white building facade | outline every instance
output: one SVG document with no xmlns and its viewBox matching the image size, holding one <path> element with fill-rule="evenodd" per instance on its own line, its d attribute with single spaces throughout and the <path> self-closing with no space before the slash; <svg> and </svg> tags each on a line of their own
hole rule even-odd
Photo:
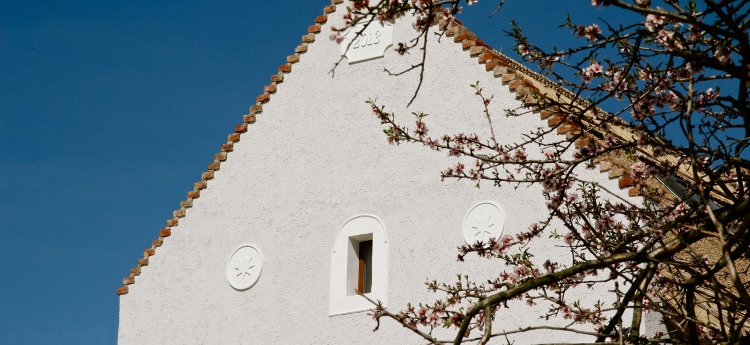
<svg viewBox="0 0 750 345">
<path fill-rule="evenodd" d="M 330 73 L 342 52 L 342 45 L 329 39 L 330 25 L 340 27 L 344 3 L 328 7 L 281 69 L 225 145 L 157 239 L 120 288 L 119 344 L 424 344 L 423 340 L 392 320 L 382 322 L 378 331 L 366 311 L 373 306 L 355 293 L 361 278 L 370 286 L 367 295 L 398 311 L 410 303 L 431 302 L 443 296 L 426 291 L 425 280 L 454 282 L 459 272 L 482 282 L 504 270 L 501 262 L 472 257 L 462 263 L 456 261 L 457 248 L 472 236 L 515 235 L 548 215 L 540 186 L 499 188 L 451 180 L 441 181 L 438 173 L 456 162 L 454 157 L 414 144 L 389 145 L 366 100 L 375 99 L 408 125 L 413 123 L 412 111 L 428 112 L 432 135 L 488 131 L 482 105 L 469 85 L 479 81 L 486 93 L 496 97 L 490 105 L 498 136 L 509 143 L 547 123 L 535 116 L 505 117 L 503 110 L 523 105 L 502 76 L 472 55 L 472 45 L 456 36 L 430 40 L 424 81 L 413 105 L 406 107 L 418 83 L 417 72 L 398 77 L 390 76 L 382 70 L 401 70 L 413 64 L 419 56 L 399 56 L 388 44 L 410 40 L 416 33 L 407 19 L 376 30 L 366 39 L 355 42 L 364 53 L 351 53 Z M 492 329 L 499 331 L 545 323 L 539 318 L 546 306 L 527 307 L 516 302 L 511 309 L 500 311 Z M 516 335 L 516 344 L 594 340 L 588 335 L 547 332 Z M 564 256 L 567 250 L 545 236 L 535 242 L 534 251 L 554 257 Z M 598 170 L 580 172 L 627 198 L 629 192 Z M 370 243 L 369 275 L 360 278 L 359 251 L 363 243 Z M 586 301 L 606 300 L 606 291 L 586 291 Z M 482 227 L 473 235 L 465 235 L 466 223 Z M 491 222 L 476 225 L 484 218 Z"/>
</svg>

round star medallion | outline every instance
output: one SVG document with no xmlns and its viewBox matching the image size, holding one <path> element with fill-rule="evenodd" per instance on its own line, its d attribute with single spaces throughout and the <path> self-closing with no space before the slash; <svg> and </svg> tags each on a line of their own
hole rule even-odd
<svg viewBox="0 0 750 345">
<path fill-rule="evenodd" d="M 463 233 L 464 239 L 467 244 L 473 244 L 478 241 L 485 242 L 491 238 L 499 239 L 502 234 L 505 222 L 505 214 L 503 210 L 497 203 L 490 201 L 483 201 L 473 206 L 467 214 L 464 220 L 463 227 Z"/>
<path fill-rule="evenodd" d="M 253 245 L 246 244 L 237 248 L 231 255 L 226 266 L 226 277 L 230 285 L 237 290 L 246 290 L 253 286 L 258 280 L 262 271 L 263 257 L 259 250 Z"/>
</svg>

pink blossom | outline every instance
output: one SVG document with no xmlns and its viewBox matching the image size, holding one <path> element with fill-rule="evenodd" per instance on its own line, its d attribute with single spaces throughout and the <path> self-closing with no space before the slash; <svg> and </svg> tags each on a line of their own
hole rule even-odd
<svg viewBox="0 0 750 345">
<path fill-rule="evenodd" d="M 693 62 L 690 62 L 686 63 L 683 69 L 683 71 L 687 73 L 687 77 L 691 77 L 695 74 L 703 71 L 705 70 L 701 67 L 696 67 L 694 63 Z"/>
<path fill-rule="evenodd" d="M 714 58 L 718 60 L 719 62 L 724 63 L 728 62 L 732 60 L 731 52 L 730 51 L 727 47 L 723 46 L 717 49 L 714 53 Z"/>
<path fill-rule="evenodd" d="M 670 110 L 675 111 L 679 110 L 681 108 L 682 102 L 678 96 L 674 93 L 674 92 L 670 91 L 669 92 L 666 96 L 666 101 L 670 108 Z"/>
<path fill-rule="evenodd" d="M 597 24 L 593 24 L 588 26 L 584 29 L 585 35 L 590 41 L 596 41 L 597 37 L 597 35 L 599 35 L 603 32 Z"/>
<path fill-rule="evenodd" d="M 344 38 L 340 31 L 335 30 L 331 35 L 330 33 L 329 39 L 333 41 L 336 41 L 336 43 L 340 43 L 342 42 Z"/>
<path fill-rule="evenodd" d="M 586 82 L 587 83 L 594 77 L 600 76 L 603 70 L 601 64 L 595 61 L 591 62 L 589 67 L 585 68 L 582 71 L 582 75 L 585 83 Z"/>
<path fill-rule="evenodd" d="M 656 32 L 657 27 L 658 27 L 664 24 L 664 17 L 660 15 L 652 14 L 648 14 L 644 23 L 645 27 L 650 31 L 652 32 Z"/>
<path fill-rule="evenodd" d="M 656 43 L 661 45 L 664 46 L 670 46 L 670 42 L 672 41 L 674 34 L 674 32 L 665 30 L 666 29 L 661 29 L 657 35 L 655 41 Z"/>
<path fill-rule="evenodd" d="M 639 74 L 639 78 L 643 80 L 650 80 L 651 78 L 651 72 L 647 69 L 641 69 L 638 74 Z"/>
<path fill-rule="evenodd" d="M 574 234 L 571 232 L 569 232 L 569 233 L 565 235 L 564 240 L 568 245 L 571 245 L 575 239 Z"/>
<path fill-rule="evenodd" d="M 523 56 L 529 55 L 530 52 L 527 46 L 520 44 L 517 46 L 518 50 L 519 54 L 520 54 Z"/>
</svg>

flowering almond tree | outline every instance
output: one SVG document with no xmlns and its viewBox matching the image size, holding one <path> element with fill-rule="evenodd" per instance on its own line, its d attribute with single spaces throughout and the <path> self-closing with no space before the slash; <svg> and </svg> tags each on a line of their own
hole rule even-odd
<svg viewBox="0 0 750 345">
<path fill-rule="evenodd" d="M 516 42 L 516 51 L 523 61 L 566 89 L 551 96 L 528 84 L 523 108 L 508 110 L 506 116 L 553 116 L 555 125 L 503 144 L 494 134 L 485 139 L 475 134 L 433 136 L 422 112 L 406 124 L 375 101 L 369 101 L 391 144 L 416 143 L 453 156 L 460 162 L 442 172 L 443 178 L 485 181 L 497 186 L 541 184 L 550 216 L 531 224 L 525 232 L 459 248 L 458 261 L 472 254 L 497 261 L 498 275 L 481 282 L 462 277 L 455 283 L 427 282 L 427 288 L 438 295 L 435 301 L 392 310 L 377 306 L 374 319 L 392 318 L 433 344 L 473 342 L 507 341 L 506 335 L 552 327 L 531 327 L 499 333 L 491 326 L 497 312 L 516 303 L 547 304 L 550 311 L 541 317 L 567 320 L 569 325 L 554 329 L 590 335 L 592 341 L 621 344 L 704 343 L 737 344 L 747 338 L 750 302 L 747 252 L 750 245 L 750 200 L 747 189 L 750 130 L 748 92 L 750 85 L 750 2 L 738 0 L 586 0 L 581 6 L 598 6 L 603 11 L 619 11 L 638 20 L 613 26 L 603 21 L 577 24 L 568 17 L 564 25 L 582 42 L 579 46 L 549 52 L 534 44 L 514 22 L 506 31 Z M 395 45 L 398 53 L 418 52 L 423 60 L 406 71 L 390 71 L 394 76 L 416 69 L 422 82 L 429 39 L 439 35 L 451 35 L 461 6 L 476 3 L 472 0 L 351 0 L 345 28 L 334 29 L 332 39 L 351 26 L 411 16 L 416 31 L 413 40 Z M 600 185 L 579 178 L 579 171 L 610 162 L 617 156 L 634 195 L 643 196 L 645 202 L 636 204 L 617 197 Z M 566 299 L 566 292 L 580 285 L 610 287 L 616 281 L 618 287 L 611 300 L 587 306 Z M 534 240 L 551 235 L 570 251 L 569 259 L 537 263 L 532 258 Z M 643 312 L 660 313 L 670 334 L 640 334 Z M 477 101 L 483 103 L 490 130 L 492 97 L 475 83 Z M 438 339 L 432 331 L 443 327 L 456 331 L 453 339 Z M 567 136 L 555 134 L 566 125 Z M 509 62 L 504 68 L 524 69 Z"/>
</svg>

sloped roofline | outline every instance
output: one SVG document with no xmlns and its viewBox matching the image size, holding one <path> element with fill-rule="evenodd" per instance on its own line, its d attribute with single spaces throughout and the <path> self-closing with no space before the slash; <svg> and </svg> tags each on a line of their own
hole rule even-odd
<svg viewBox="0 0 750 345">
<path fill-rule="evenodd" d="M 628 143 L 637 141 L 642 134 L 635 132 L 623 119 L 613 117 L 606 132 L 601 129 L 601 122 L 593 116 L 595 112 L 608 113 L 559 84 L 540 74 L 531 70 L 519 62 L 493 49 L 465 27 L 458 19 L 447 21 L 440 21 L 440 28 L 445 31 L 446 36 L 453 37 L 455 43 L 462 43 L 462 48 L 469 51 L 471 57 L 477 57 L 479 64 L 485 64 L 486 70 L 501 78 L 503 83 L 508 85 L 510 90 L 516 92 L 516 98 L 522 100 L 525 106 L 540 114 L 542 120 L 547 120 L 549 127 L 556 128 L 558 134 L 566 134 L 569 139 L 576 139 L 575 147 L 584 147 L 594 143 L 605 136 L 610 135 L 621 142 Z M 595 163 L 600 163 L 600 171 L 609 173 L 609 179 L 618 178 L 620 188 L 630 187 L 629 193 L 631 197 L 640 195 L 640 191 L 634 187 L 635 183 L 630 177 L 631 165 L 640 159 L 658 163 L 666 161 L 677 167 L 676 176 L 688 181 L 696 179 L 688 165 L 681 164 L 678 156 L 670 153 L 655 155 L 650 149 L 637 147 L 634 157 L 626 158 L 618 152 L 595 158 Z M 646 182 L 649 190 L 647 197 L 656 201 L 673 201 L 681 199 L 655 178 L 651 178 Z M 586 115 L 577 117 L 575 123 L 570 116 L 557 107 L 544 104 L 543 98 L 562 104 L 574 105 L 586 110 Z M 721 203 L 731 203 L 722 190 L 714 190 L 711 197 Z"/>
<path fill-rule="evenodd" d="M 184 218 L 187 210 L 192 207 L 193 200 L 200 197 L 201 190 L 206 189 L 209 181 L 213 179 L 215 171 L 219 170 L 222 163 L 227 160 L 229 153 L 233 151 L 234 143 L 240 141 L 242 134 L 246 133 L 249 125 L 256 121 L 256 115 L 262 112 L 262 106 L 270 100 L 271 95 L 275 93 L 278 85 L 284 81 L 285 74 L 291 73 L 293 65 L 300 61 L 300 56 L 308 50 L 308 44 L 315 42 L 316 35 L 321 32 L 322 25 L 327 22 L 329 14 L 336 12 L 336 5 L 341 4 L 345 0 L 331 0 L 331 5 L 323 7 L 323 14 L 315 18 L 314 24 L 308 27 L 307 32 L 301 39 L 302 44 L 296 47 L 293 55 L 288 56 L 285 63 L 278 67 L 278 73 L 271 76 L 271 83 L 263 88 L 263 93 L 256 97 L 256 103 L 249 108 L 249 113 L 243 116 L 242 123 L 235 125 L 233 133 L 229 134 L 226 142 L 221 145 L 220 152 L 214 155 L 213 161 L 207 166 L 207 170 L 201 174 L 201 180 L 195 183 L 192 190 L 187 193 L 187 199 L 180 202 L 180 208 L 174 211 L 172 217 L 166 221 L 166 226 L 159 231 L 159 237 L 152 241 L 151 247 L 143 251 L 143 256 L 137 260 L 136 267 L 130 270 L 129 276 L 123 278 L 123 285 L 117 288 L 117 295 L 124 295 L 128 293 L 130 285 L 134 284 L 136 277 L 140 275 L 142 268 L 148 266 L 150 257 L 156 254 L 156 250 L 164 244 L 164 240 L 171 235 L 173 229 L 179 225 L 180 218 Z"/>
<path fill-rule="evenodd" d="M 566 114 L 552 109 L 541 109 L 542 97 L 570 102 L 575 101 L 578 105 L 588 106 L 587 101 L 579 99 L 570 91 L 544 76 L 532 71 L 515 60 L 493 49 L 465 27 L 458 19 L 448 21 L 444 20 L 439 23 L 440 28 L 474 58 L 505 85 L 527 106 L 540 114 L 541 120 L 546 120 L 548 126 L 561 135 L 565 135 L 570 139 L 576 138 L 575 147 L 583 147 L 593 144 L 596 138 L 587 134 L 581 135 L 582 131 L 581 126 L 568 119 Z M 249 108 L 249 113 L 243 116 L 242 123 L 235 125 L 233 133 L 229 134 L 227 140 L 201 175 L 201 180 L 195 183 L 192 190 L 187 193 L 187 199 L 180 202 L 180 206 L 166 222 L 166 226 L 159 231 L 159 237 L 152 241 L 150 248 L 144 250 L 142 257 L 138 259 L 136 265 L 123 280 L 123 285 L 117 288 L 117 295 L 126 295 L 129 291 L 129 286 L 134 284 L 143 267 L 148 266 L 150 257 L 156 254 L 156 250 L 164 244 L 164 240 L 171 235 L 173 229 L 178 226 L 180 220 L 192 206 L 193 200 L 199 198 L 202 190 L 208 188 L 208 182 L 214 178 L 214 172 L 219 170 L 222 163 L 228 159 L 228 154 L 233 151 L 233 145 L 240 140 L 242 135 L 248 131 L 248 126 L 256 121 L 256 115 L 262 112 L 263 106 L 276 91 L 277 85 L 283 82 L 285 74 L 291 73 L 293 66 L 308 49 L 308 45 L 314 42 L 322 27 L 328 20 L 328 15 L 336 12 L 336 6 L 345 0 L 331 0 L 331 5 L 323 7 L 323 14 L 315 18 L 314 24 L 308 27 L 307 32 L 301 39 L 302 42 L 278 69 L 278 73 L 271 76 L 271 83 L 263 88 L 263 93 L 256 97 L 256 103 Z M 602 173 L 606 172 L 609 179 L 618 179 L 619 189 L 627 189 L 630 197 L 641 196 L 641 191 L 635 187 L 635 182 L 630 176 L 630 161 L 613 155 L 607 155 L 596 160 Z M 612 131 L 621 140 L 633 140 L 634 135 L 623 128 L 616 128 Z M 586 133 L 593 133 L 597 125 L 584 123 Z M 664 188 L 654 194 L 647 197 L 658 199 L 663 198 Z"/>
</svg>

